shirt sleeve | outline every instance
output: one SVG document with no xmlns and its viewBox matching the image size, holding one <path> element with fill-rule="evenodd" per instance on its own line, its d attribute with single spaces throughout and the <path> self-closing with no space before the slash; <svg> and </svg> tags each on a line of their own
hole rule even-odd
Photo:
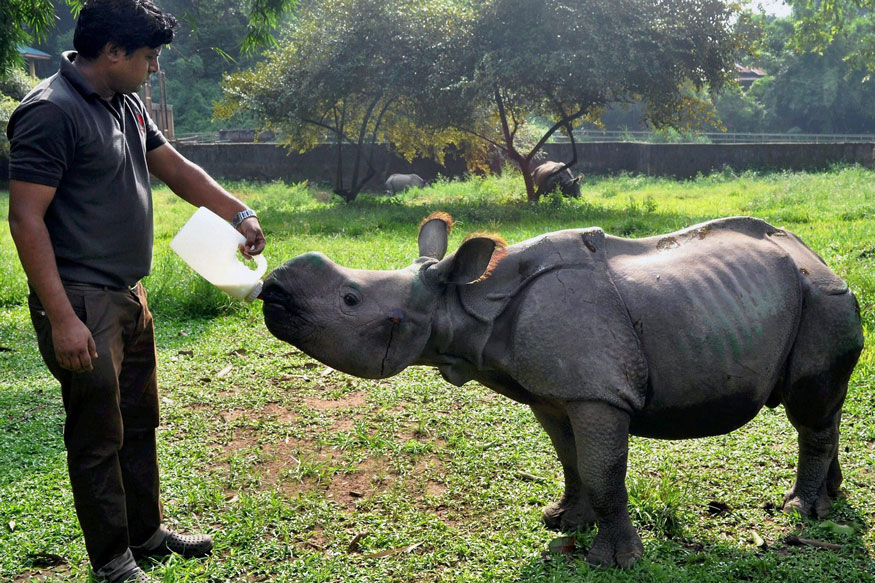
<svg viewBox="0 0 875 583">
<path fill-rule="evenodd" d="M 44 101 L 36 101 L 19 106 L 13 113 L 7 127 L 7 135 L 10 141 L 10 150 L 9 173 L 10 179 L 40 184 L 55 187 L 59 186 L 65 172 L 72 162 L 75 154 L 75 128 L 72 120 L 55 104 Z"/>
</svg>

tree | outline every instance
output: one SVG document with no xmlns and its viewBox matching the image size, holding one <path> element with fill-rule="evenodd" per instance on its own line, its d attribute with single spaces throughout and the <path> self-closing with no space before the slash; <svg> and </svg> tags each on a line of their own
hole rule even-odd
<svg viewBox="0 0 875 583">
<path fill-rule="evenodd" d="M 41 39 L 48 33 L 54 23 L 56 7 L 51 0 L 1 0 L 0 5 L 0 80 L 4 77 L 12 67 L 19 63 L 18 45 Z M 238 11 L 241 5 L 249 7 L 245 12 L 246 32 L 239 48 L 245 54 L 251 54 L 260 48 L 275 45 L 274 31 L 281 23 L 284 16 L 292 14 L 297 6 L 297 0 L 249 0 L 242 2 L 231 0 L 220 0 L 227 10 L 233 9 Z M 179 15 L 189 15 L 189 23 L 197 27 L 197 15 L 201 10 L 199 0 L 168 0 L 167 4 L 180 5 Z M 86 0 L 63 0 L 75 14 Z M 158 0 L 158 4 L 172 12 L 165 3 Z"/>
<path fill-rule="evenodd" d="M 408 158 L 420 152 L 439 157 L 452 138 L 451 131 L 425 132 L 411 122 L 411 113 L 428 89 L 427 79 L 442 46 L 458 18 L 458 5 L 448 1 L 408 0 L 389 2 L 382 0 L 318 0 L 302 6 L 291 28 L 276 50 L 270 51 L 268 61 L 250 70 L 228 77 L 224 83 L 225 97 L 217 112 L 225 116 L 244 110 L 254 112 L 271 128 L 280 131 L 287 146 L 303 152 L 328 139 L 336 146 L 334 192 L 348 201 L 353 200 L 376 172 L 372 162 L 375 146 L 384 140 L 390 140 Z M 346 170 L 345 146 L 352 146 L 351 170 Z"/>
<path fill-rule="evenodd" d="M 875 71 L 875 0 L 785 0 L 786 4 L 792 6 L 795 23 L 794 44 L 798 50 L 822 53 L 828 46 L 852 34 L 856 40 L 845 48 L 844 57 L 856 67 Z"/>
<path fill-rule="evenodd" d="M 617 0 L 610 2 L 595 0 L 562 1 L 558 0 L 473 0 L 474 20 L 457 40 L 443 60 L 457 65 L 432 78 L 436 84 L 430 94 L 440 101 L 423 109 L 428 113 L 424 121 L 440 127 L 444 123 L 477 136 L 495 147 L 520 168 L 530 201 L 537 198 L 531 175 L 534 162 L 545 143 L 558 131 L 573 139 L 573 125 L 585 119 L 596 121 L 608 103 L 644 101 L 647 120 L 656 127 L 687 127 L 701 122 L 709 111 L 703 91 L 719 92 L 730 81 L 736 58 L 751 42 L 742 28 L 733 27 L 737 8 L 719 0 Z M 528 120 L 536 114 L 550 120 L 549 128 L 533 141 L 524 139 Z"/>
<path fill-rule="evenodd" d="M 221 80 L 223 76 L 253 65 L 257 60 L 257 55 L 246 52 L 245 45 L 250 26 L 246 6 L 238 0 L 157 0 L 162 8 L 175 15 L 180 21 L 173 42 L 161 54 L 161 69 L 166 73 L 166 89 L 168 98 L 174 108 L 174 121 L 176 133 L 214 131 L 221 128 L 212 120 L 213 104 L 221 98 Z M 153 96 L 158 95 L 158 87 L 153 83 Z M 235 118 L 234 123 L 247 123 Z"/>
<path fill-rule="evenodd" d="M 745 132 L 865 133 L 875 131 L 875 87 L 862 81 L 868 72 L 854 61 L 844 58 L 857 44 L 861 30 L 860 23 L 852 24 L 841 38 L 837 38 L 820 52 L 799 52 L 794 45 L 794 22 L 788 18 L 780 19 L 759 15 L 755 20 L 763 34 L 756 56 L 745 64 L 763 69 L 768 74 L 746 90 L 739 88 L 725 93 L 716 103 L 718 115 L 728 131 Z"/>
<path fill-rule="evenodd" d="M 18 49 L 19 45 L 31 43 L 34 39 L 42 39 L 52 26 L 55 12 L 55 8 L 50 0 L 3 0 L 0 4 L 0 79 L 6 78 L 10 73 L 12 69 L 22 64 Z"/>
</svg>

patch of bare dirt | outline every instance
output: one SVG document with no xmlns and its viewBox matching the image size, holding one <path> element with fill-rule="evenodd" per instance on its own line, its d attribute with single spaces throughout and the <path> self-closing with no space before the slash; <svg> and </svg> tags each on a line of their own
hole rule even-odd
<svg viewBox="0 0 875 583">
<path fill-rule="evenodd" d="M 343 398 L 334 400 L 315 397 L 309 397 L 304 399 L 304 406 L 321 412 L 345 409 L 354 409 L 366 405 L 366 399 L 365 392 L 359 391 Z"/>
<path fill-rule="evenodd" d="M 72 571 L 69 565 L 63 564 L 55 567 L 29 570 L 22 573 L 14 577 L 10 583 L 27 583 L 45 581 L 53 581 L 68 578 L 72 575 Z"/>
<path fill-rule="evenodd" d="M 386 473 L 386 460 L 369 458 L 356 467 L 355 472 L 336 474 L 326 489 L 326 498 L 331 499 L 338 503 L 353 506 L 357 500 L 370 497 L 384 491 L 388 488 L 390 480 L 383 479 Z"/>
<path fill-rule="evenodd" d="M 263 408 L 262 413 L 267 416 L 276 417 L 277 421 L 284 423 L 293 423 L 299 419 L 298 415 L 293 410 L 275 403 L 269 403 Z"/>
</svg>

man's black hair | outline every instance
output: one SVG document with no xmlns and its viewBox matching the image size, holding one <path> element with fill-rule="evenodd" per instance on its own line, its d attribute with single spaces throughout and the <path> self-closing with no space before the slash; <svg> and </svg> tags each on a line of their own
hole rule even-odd
<svg viewBox="0 0 875 583">
<path fill-rule="evenodd" d="M 87 0 L 80 12 L 73 37 L 74 46 L 79 55 L 87 59 L 93 59 L 99 56 L 106 43 L 110 42 L 125 50 L 126 56 L 143 47 L 156 48 L 172 42 L 177 21 L 171 14 L 164 12 L 149 0 Z"/>
</svg>

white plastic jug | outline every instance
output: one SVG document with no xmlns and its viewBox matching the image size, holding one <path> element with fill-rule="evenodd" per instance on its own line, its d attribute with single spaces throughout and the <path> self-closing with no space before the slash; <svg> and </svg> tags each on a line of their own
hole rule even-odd
<svg viewBox="0 0 875 583">
<path fill-rule="evenodd" d="M 170 243 L 171 248 L 193 269 L 211 283 L 234 298 L 250 302 L 256 299 L 261 292 L 262 285 L 261 276 L 266 272 L 267 262 L 263 255 L 254 255 L 256 269 L 249 269 L 238 254 L 238 247 L 245 242 L 245 237 L 223 219 L 205 207 L 200 207 L 183 227 Z"/>
</svg>

